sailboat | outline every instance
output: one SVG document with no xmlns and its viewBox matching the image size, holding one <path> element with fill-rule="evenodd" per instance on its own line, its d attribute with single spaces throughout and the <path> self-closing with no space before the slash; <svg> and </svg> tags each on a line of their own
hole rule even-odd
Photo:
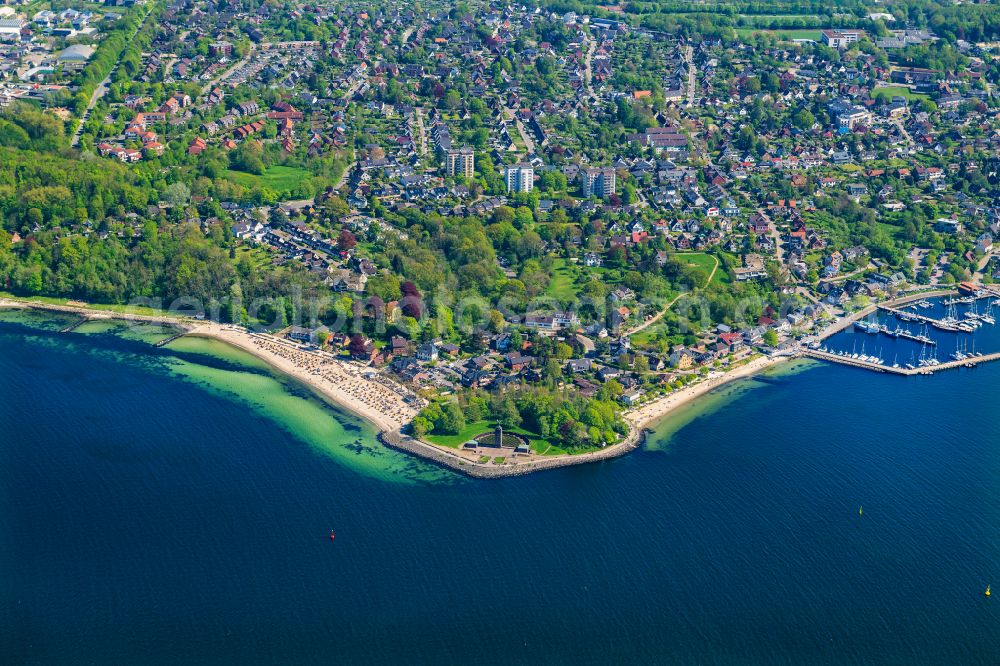
<svg viewBox="0 0 1000 666">
<path fill-rule="evenodd" d="M 862 516 L 863 514 L 863 505 L 859 507 L 859 516 Z"/>
<path fill-rule="evenodd" d="M 990 585 L 988 585 L 985 591 L 985 596 L 988 597 L 991 595 L 990 589 Z"/>
<path fill-rule="evenodd" d="M 997 322 L 996 321 L 993 315 L 992 307 L 992 303 L 988 303 L 985 313 L 980 315 L 980 320 L 988 324 L 993 325 Z"/>
</svg>

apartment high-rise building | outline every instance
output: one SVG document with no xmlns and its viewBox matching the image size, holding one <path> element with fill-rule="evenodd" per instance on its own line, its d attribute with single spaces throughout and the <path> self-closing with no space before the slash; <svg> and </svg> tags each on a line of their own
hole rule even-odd
<svg viewBox="0 0 1000 666">
<path fill-rule="evenodd" d="M 474 150 L 470 147 L 464 147 L 460 149 L 448 151 L 446 155 L 446 169 L 448 177 L 453 177 L 462 176 L 468 179 L 474 178 Z"/>
<path fill-rule="evenodd" d="M 610 167 L 604 167 L 600 168 L 590 168 L 586 169 L 581 172 L 582 193 L 585 198 L 595 196 L 602 199 L 606 199 L 615 193 L 616 181 L 616 174 L 614 169 Z"/>
<path fill-rule="evenodd" d="M 534 179 L 534 170 L 532 165 L 528 164 L 518 164 L 506 167 L 506 183 L 508 193 L 515 193 L 520 192 L 527 193 L 533 191 Z"/>
</svg>

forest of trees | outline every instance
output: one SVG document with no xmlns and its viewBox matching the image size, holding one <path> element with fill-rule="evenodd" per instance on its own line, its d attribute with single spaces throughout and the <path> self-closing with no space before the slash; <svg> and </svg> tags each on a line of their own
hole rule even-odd
<svg viewBox="0 0 1000 666">
<path fill-rule="evenodd" d="M 558 447 L 570 450 L 599 447 L 615 443 L 629 430 L 620 414 L 621 409 L 616 399 L 622 392 L 621 386 L 614 379 L 603 384 L 598 394 L 593 399 L 544 386 L 523 386 L 506 392 L 490 394 L 477 391 L 464 392 L 457 400 L 430 403 L 412 422 L 412 433 L 421 438 L 426 434 L 457 435 L 468 424 L 485 420 L 500 423 L 506 429 L 521 428 Z"/>
</svg>

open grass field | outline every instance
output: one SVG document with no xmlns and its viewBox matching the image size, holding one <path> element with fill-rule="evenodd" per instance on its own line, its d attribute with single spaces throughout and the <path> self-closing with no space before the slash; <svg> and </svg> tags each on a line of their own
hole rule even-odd
<svg viewBox="0 0 1000 666">
<path fill-rule="evenodd" d="M 576 281 L 580 274 L 581 269 L 577 265 L 568 263 L 564 258 L 558 258 L 553 261 L 553 267 L 550 281 L 545 291 L 546 295 L 561 301 L 569 301 L 575 299 L 578 292 Z"/>
<path fill-rule="evenodd" d="M 745 28 L 735 28 L 735 32 L 741 37 L 746 37 L 758 33 L 765 33 L 772 34 L 781 39 L 789 41 L 799 39 L 807 39 L 819 42 L 821 38 L 821 29 L 773 29 Z"/>
<path fill-rule="evenodd" d="M 668 330 L 668 326 L 666 322 L 662 320 L 646 328 L 633 334 L 630 338 L 633 344 L 638 347 L 644 347 L 648 345 L 660 335 Z"/>
<path fill-rule="evenodd" d="M 928 95 L 921 93 L 917 93 L 904 86 L 885 86 L 875 88 L 872 92 L 873 96 L 881 92 L 888 96 L 899 96 L 903 97 L 909 101 L 929 99 Z"/>
<path fill-rule="evenodd" d="M 258 269 L 262 269 L 271 263 L 271 259 L 267 251 L 261 248 L 243 245 L 236 248 L 236 257 L 239 262 L 245 256 L 253 266 Z"/>
<path fill-rule="evenodd" d="M 713 284 L 728 283 L 729 279 L 728 274 L 720 267 L 713 276 L 712 272 L 716 265 L 717 259 L 713 256 L 709 254 L 700 252 L 694 252 L 690 253 L 680 253 L 676 255 L 678 259 L 690 266 L 703 270 L 707 276 L 712 276 L 710 282 L 701 286 L 708 286 L 708 284 Z"/>
<path fill-rule="evenodd" d="M 440 435 L 428 434 L 424 438 L 434 444 L 458 449 L 464 442 L 474 439 L 476 435 L 494 430 L 496 424 L 492 421 L 484 420 L 467 424 L 465 428 L 455 435 Z M 567 452 L 551 445 L 551 443 L 534 433 L 522 428 L 505 428 L 505 431 L 525 437 L 534 451 L 552 456 Z"/>
<path fill-rule="evenodd" d="M 279 193 L 291 192 L 312 178 L 311 174 L 303 168 L 275 165 L 266 169 L 263 175 L 252 174 L 239 171 L 228 170 L 225 175 L 231 180 L 246 187 L 265 187 Z"/>
</svg>

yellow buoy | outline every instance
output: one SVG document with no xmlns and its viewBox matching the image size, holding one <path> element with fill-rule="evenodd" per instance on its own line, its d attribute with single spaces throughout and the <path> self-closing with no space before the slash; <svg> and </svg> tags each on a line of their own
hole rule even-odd
<svg viewBox="0 0 1000 666">
<path fill-rule="evenodd" d="M 985 592 L 985 596 L 989 597 L 991 594 L 990 589 L 990 585 L 988 585 Z"/>
</svg>

